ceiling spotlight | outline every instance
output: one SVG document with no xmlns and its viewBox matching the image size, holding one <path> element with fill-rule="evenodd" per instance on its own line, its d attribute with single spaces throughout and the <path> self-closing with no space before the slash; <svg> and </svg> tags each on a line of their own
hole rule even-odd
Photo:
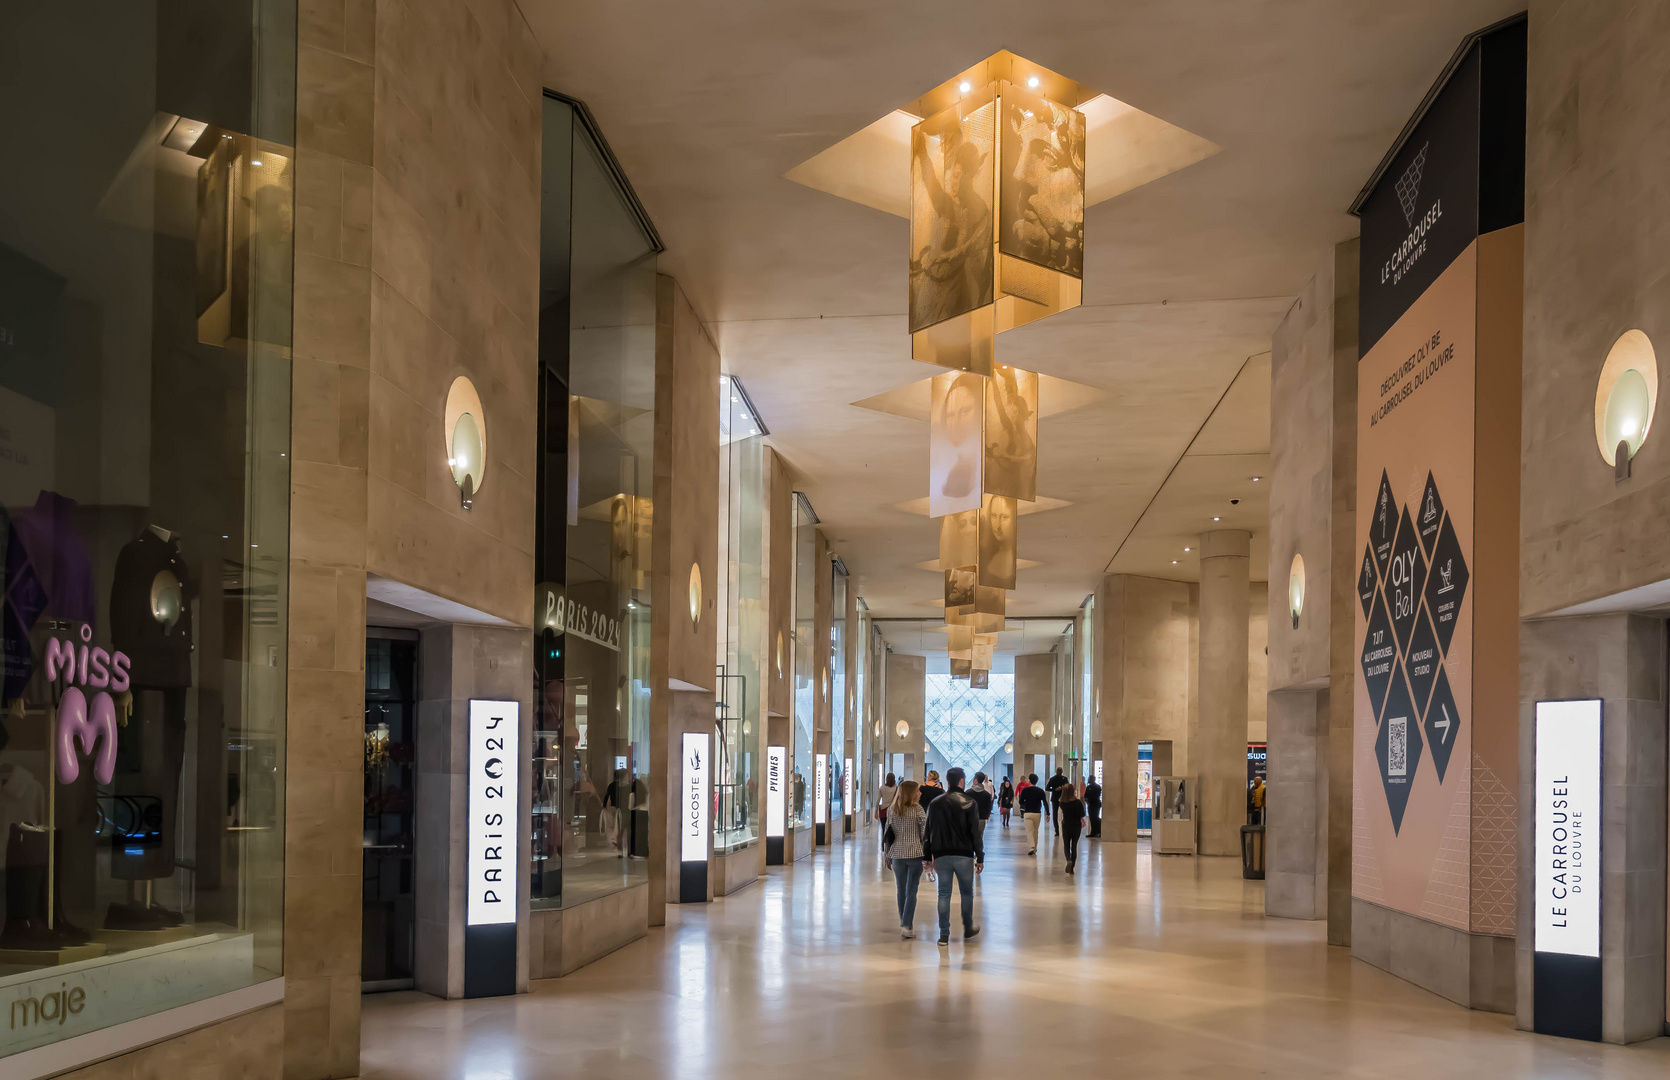
<svg viewBox="0 0 1670 1080">
<path fill-rule="evenodd" d="M 1176 560 L 1172 560 L 1172 565 L 1177 565 L 1178 561 Z"/>
<path fill-rule="evenodd" d="M 1211 519 L 1215 522 L 1217 522 L 1221 520 L 1221 518 L 1217 516 L 1215 516 Z"/>
<path fill-rule="evenodd" d="M 1252 482 L 1258 482 L 1263 478 L 1259 476 L 1254 476 L 1251 478 Z"/>
<path fill-rule="evenodd" d="M 1185 547 L 1184 550 L 1187 554 L 1191 549 L 1189 547 Z"/>
<path fill-rule="evenodd" d="M 964 81 L 959 84 L 959 92 L 966 94 L 971 91 L 971 83 Z"/>
<path fill-rule="evenodd" d="M 1035 75 L 1029 78 L 1027 84 L 1029 88 L 1035 89 L 1039 86 L 1040 82 L 1039 78 Z"/>
<path fill-rule="evenodd" d="M 252 160 L 251 164 L 254 166 L 259 167 L 263 165 L 263 162 L 259 160 Z"/>
</svg>

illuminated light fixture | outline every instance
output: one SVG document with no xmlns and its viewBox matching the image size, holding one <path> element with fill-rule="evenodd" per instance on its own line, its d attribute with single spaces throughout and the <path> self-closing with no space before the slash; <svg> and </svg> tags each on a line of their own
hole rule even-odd
<svg viewBox="0 0 1670 1080">
<path fill-rule="evenodd" d="M 970 82 L 964 81 L 959 84 L 959 92 L 965 94 L 969 93 L 972 88 Z"/>
<path fill-rule="evenodd" d="M 1302 556 L 1296 552 L 1291 563 L 1288 591 L 1289 604 L 1292 627 L 1297 630 L 1304 604 L 1305 586 L 1305 571 Z"/>
<path fill-rule="evenodd" d="M 1633 458 L 1649 434 L 1656 409 L 1658 378 L 1655 351 L 1646 334 L 1637 328 L 1626 332 L 1615 341 L 1604 363 L 1597 383 L 1595 403 L 1595 420 L 1597 444 L 1604 460 L 1614 467 L 1615 480 L 1620 481 L 1629 477 Z"/>
<path fill-rule="evenodd" d="M 703 596 L 701 571 L 698 563 L 693 562 L 690 569 L 688 591 L 689 611 L 693 629 L 699 626 Z"/>
<path fill-rule="evenodd" d="M 486 463 L 486 429 L 484 412 L 478 392 L 468 377 L 459 375 L 453 382 L 448 392 L 444 412 L 444 435 L 448 468 L 460 492 L 461 505 L 466 510 L 470 509 L 484 482 Z"/>
<path fill-rule="evenodd" d="M 1221 518 L 1217 516 L 1215 516 L 1211 519 L 1215 522 L 1217 522 L 1221 520 Z"/>
<path fill-rule="evenodd" d="M 1032 89 L 1037 89 L 1040 84 L 1039 78 L 1035 75 L 1032 75 L 1027 81 L 1027 86 Z"/>
<path fill-rule="evenodd" d="M 1010 754 L 1014 753 L 1014 745 L 1013 740 L 1005 743 L 1004 752 Z"/>
<path fill-rule="evenodd" d="M 1172 565 L 1176 565 L 1178 564 L 1178 560 L 1172 560 Z"/>
<path fill-rule="evenodd" d="M 901 739 L 907 737 L 909 733 L 909 723 L 901 719 L 895 726 L 896 735 Z"/>
<path fill-rule="evenodd" d="M 1184 552 L 1187 553 L 1191 551 L 1191 548 L 1186 546 L 1184 549 Z"/>
<path fill-rule="evenodd" d="M 1042 721 L 1034 721 L 1029 728 L 1031 735 L 1035 738 L 1041 738 L 1044 734 L 1045 730 L 1045 726 Z"/>
<path fill-rule="evenodd" d="M 252 165 L 256 167 L 260 167 L 264 164 L 260 159 L 255 159 L 251 161 Z"/>
<path fill-rule="evenodd" d="M 1262 478 L 1261 476 L 1254 476 L 1250 478 L 1252 482 L 1260 482 Z"/>
</svg>

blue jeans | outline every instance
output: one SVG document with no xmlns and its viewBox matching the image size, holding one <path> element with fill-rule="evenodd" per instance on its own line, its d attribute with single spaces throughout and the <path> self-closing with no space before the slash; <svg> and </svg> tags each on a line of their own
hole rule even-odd
<svg viewBox="0 0 1670 1080">
<path fill-rule="evenodd" d="M 938 912 L 940 936 L 949 936 L 952 883 L 953 876 L 957 882 L 961 900 L 961 911 L 965 935 L 974 928 L 973 907 L 974 859 L 970 856 L 940 856 L 935 859 L 935 867 L 938 877 Z"/>
<path fill-rule="evenodd" d="M 896 884 L 897 901 L 902 928 L 908 929 L 913 927 L 919 883 L 923 872 L 923 857 L 897 858 L 893 860 L 893 872 Z"/>
</svg>

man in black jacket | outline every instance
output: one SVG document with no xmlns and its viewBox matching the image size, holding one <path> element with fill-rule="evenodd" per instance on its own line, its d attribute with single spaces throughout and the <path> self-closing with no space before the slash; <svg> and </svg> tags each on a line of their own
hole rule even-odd
<svg viewBox="0 0 1670 1080">
<path fill-rule="evenodd" d="M 1060 828 L 1060 822 L 1058 813 L 1062 788 L 1069 783 L 1062 769 L 1058 767 L 1053 775 L 1046 784 L 1052 815 L 1052 829 L 1059 834 Z"/>
<path fill-rule="evenodd" d="M 1028 774 L 1028 785 L 1019 792 L 1018 798 L 1029 845 L 1028 855 L 1035 855 L 1039 836 L 1042 812 L 1046 801 L 1045 789 L 1037 784 L 1037 774 Z"/>
<path fill-rule="evenodd" d="M 1103 789 L 1093 776 L 1085 785 L 1083 796 L 1086 806 L 1089 822 L 1089 837 L 1098 839 L 1101 835 L 1101 816 Z"/>
<path fill-rule="evenodd" d="M 965 942 L 976 936 L 980 929 L 974 925 L 973 894 L 974 875 L 983 869 L 983 843 L 976 801 L 964 791 L 965 773 L 960 767 L 954 767 L 945 774 L 949 789 L 929 806 L 924 849 L 925 865 L 936 870 L 938 878 L 939 945 L 948 945 L 949 937 L 952 878 L 956 879 L 960 895 Z"/>
</svg>

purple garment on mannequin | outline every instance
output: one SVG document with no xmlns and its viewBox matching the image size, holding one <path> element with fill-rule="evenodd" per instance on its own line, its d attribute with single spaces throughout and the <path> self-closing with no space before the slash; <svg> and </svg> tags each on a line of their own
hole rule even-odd
<svg viewBox="0 0 1670 1080">
<path fill-rule="evenodd" d="M 28 634 L 43 614 L 90 624 L 97 615 L 92 560 L 73 519 L 77 504 L 71 499 L 43 489 L 33 507 L 11 516 L 5 560 L 3 622 L 5 653 L 4 695 L 8 700 L 21 695 L 35 668 Z"/>
</svg>

